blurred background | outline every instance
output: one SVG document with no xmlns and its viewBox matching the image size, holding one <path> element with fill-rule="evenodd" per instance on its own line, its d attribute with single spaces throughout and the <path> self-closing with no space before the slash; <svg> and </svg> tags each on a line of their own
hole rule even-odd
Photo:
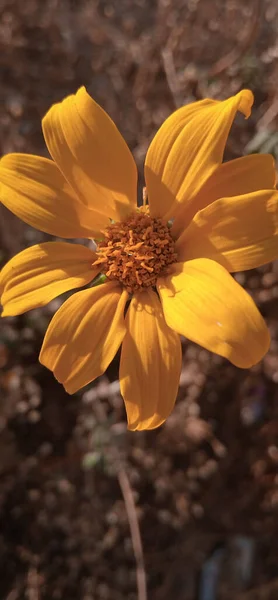
<svg viewBox="0 0 278 600">
<path fill-rule="evenodd" d="M 237 276 L 238 281 L 251 293 L 268 323 L 272 338 L 271 350 L 262 363 L 250 371 L 242 371 L 184 339 L 183 346 L 183 367 L 177 406 L 165 425 L 154 432 L 127 433 L 125 412 L 118 385 L 118 356 L 103 377 L 74 396 L 68 396 L 50 373 L 38 363 L 38 353 L 47 324 L 61 302 L 61 297 L 44 308 L 0 323 L 0 600 L 134 600 L 138 598 L 144 600 L 144 579 L 146 575 L 149 600 L 278 600 L 278 390 L 278 262 Z M 276 0 L 24 0 L 0 0 L 0 152 L 23 152 L 47 155 L 39 122 L 51 104 L 84 85 L 114 120 L 133 152 L 142 178 L 144 157 L 149 143 L 162 121 L 177 107 L 203 97 L 225 98 L 248 86 L 255 93 L 255 106 L 249 121 L 237 116 L 227 146 L 226 159 L 256 152 L 278 153 L 278 5 Z M 26 226 L 0 205 L 0 265 L 25 247 L 51 238 Z"/>
</svg>

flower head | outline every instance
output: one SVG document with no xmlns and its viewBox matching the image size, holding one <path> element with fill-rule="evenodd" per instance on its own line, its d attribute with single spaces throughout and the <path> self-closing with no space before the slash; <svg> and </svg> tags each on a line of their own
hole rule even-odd
<svg viewBox="0 0 278 600">
<path fill-rule="evenodd" d="M 229 360 L 238 367 L 248 368 L 260 361 L 269 348 L 269 333 L 263 320 L 251 298 L 229 273 L 259 266 L 278 256 L 278 194 L 275 188 L 275 170 L 271 155 L 246 156 L 223 164 L 223 153 L 230 128 L 237 111 L 249 116 L 253 100 L 252 92 L 244 90 L 225 101 L 204 100 L 180 108 L 165 121 L 150 144 L 145 161 L 146 192 L 143 206 L 137 207 L 137 171 L 133 157 L 114 123 L 82 87 L 78 92 L 52 107 L 43 120 L 43 132 L 52 160 L 31 155 L 9 154 L 0 161 L 0 195 L 2 203 L 24 221 L 45 232 L 64 238 L 95 238 L 96 251 L 85 246 L 63 242 L 48 242 L 28 248 L 10 260 L 0 272 L 0 287 L 3 316 L 15 315 L 45 304 L 61 293 L 92 283 L 91 287 L 75 293 L 63 303 L 49 324 L 40 354 L 40 361 L 49 368 L 69 393 L 73 393 L 103 374 L 121 345 L 120 386 L 125 402 L 130 429 L 151 429 L 160 425 L 171 412 L 176 398 L 181 368 L 181 349 L 180 334 Z M 94 285 L 101 273 L 105 283 Z"/>
</svg>

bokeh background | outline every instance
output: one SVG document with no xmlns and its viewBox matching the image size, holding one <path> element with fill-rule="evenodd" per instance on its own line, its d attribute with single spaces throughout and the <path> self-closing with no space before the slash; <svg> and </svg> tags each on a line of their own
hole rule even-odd
<svg viewBox="0 0 278 600">
<path fill-rule="evenodd" d="M 261 364 L 249 371 L 242 371 L 193 344 L 183 340 L 183 368 L 177 406 L 165 425 L 154 432 L 127 433 L 125 413 L 117 379 L 118 356 L 103 377 L 71 398 L 47 370 L 38 364 L 38 354 L 46 326 L 62 299 L 20 317 L 0 321 L 0 598 L 4 600 L 134 600 L 138 597 L 137 578 L 142 583 L 146 574 L 149 600 L 278 600 L 278 393 L 278 262 L 236 277 L 257 302 L 270 327 L 272 342 L 270 351 Z M 247 86 L 255 93 L 255 107 L 249 121 L 237 117 L 227 145 L 226 158 L 230 159 L 252 152 L 278 152 L 278 4 L 274 0 L 22 0 L 1 0 L 0 45 L 0 154 L 19 151 L 47 156 L 39 121 L 52 103 L 84 85 L 115 121 L 134 154 L 142 180 L 144 156 L 149 143 L 162 121 L 178 106 L 205 97 L 224 98 Z M 0 264 L 27 246 L 51 238 L 30 228 L 0 206 Z M 137 527 L 139 524 L 143 549 L 143 560 Z"/>
</svg>

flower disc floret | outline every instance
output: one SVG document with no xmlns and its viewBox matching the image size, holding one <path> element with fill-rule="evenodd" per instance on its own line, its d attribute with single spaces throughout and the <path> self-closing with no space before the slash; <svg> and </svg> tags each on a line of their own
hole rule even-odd
<svg viewBox="0 0 278 600">
<path fill-rule="evenodd" d="M 101 269 L 108 279 L 119 281 L 130 294 L 155 285 L 158 277 L 167 274 L 169 265 L 177 260 L 177 255 L 175 251 L 175 243 L 171 235 L 169 224 L 161 218 L 153 218 L 146 214 L 137 212 L 133 214 L 123 221 L 111 224 L 104 232 L 104 240 L 99 243 L 97 251 L 98 257 L 93 266 L 101 265 Z"/>
</svg>

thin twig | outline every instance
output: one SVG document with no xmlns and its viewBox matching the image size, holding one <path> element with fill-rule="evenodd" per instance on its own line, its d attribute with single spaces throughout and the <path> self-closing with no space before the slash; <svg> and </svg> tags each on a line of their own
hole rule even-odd
<svg viewBox="0 0 278 600">
<path fill-rule="evenodd" d="M 239 58 L 243 56 L 249 49 L 255 40 L 256 39 L 261 22 L 260 17 L 262 10 L 262 4 L 261 0 L 256 0 L 254 3 L 254 7 L 253 12 L 251 16 L 248 20 L 248 26 L 245 35 L 240 44 L 227 54 L 219 59 L 210 69 L 208 73 L 208 77 L 214 77 L 218 76 L 229 68 L 235 63 L 239 61 Z"/>
<path fill-rule="evenodd" d="M 115 463 L 116 472 L 125 505 L 130 531 L 132 544 L 136 566 L 137 589 L 138 593 L 138 600 L 147 600 L 147 591 L 146 574 L 144 562 L 143 546 L 141 536 L 132 489 L 126 472 L 123 466 L 121 457 L 118 448 L 114 445 Z M 107 418 L 104 407 L 104 406 L 98 399 L 94 404 L 95 413 L 99 422 L 105 425 Z"/>
<path fill-rule="evenodd" d="M 180 87 L 174 63 L 172 51 L 167 47 L 162 50 L 161 54 L 165 73 L 167 82 L 173 98 L 176 108 L 178 108 L 183 104 L 182 100 Z"/>
<path fill-rule="evenodd" d="M 257 131 L 261 131 L 268 128 L 276 118 L 278 114 L 278 96 L 276 95 L 272 103 L 261 118 L 257 123 Z"/>
<path fill-rule="evenodd" d="M 121 466 L 117 473 L 119 483 L 125 504 L 130 530 L 132 543 L 136 565 L 136 570 L 138 594 L 138 600 L 147 600 L 147 592 L 146 575 L 144 561 L 143 550 L 140 531 L 133 494 L 126 471 Z"/>
</svg>

